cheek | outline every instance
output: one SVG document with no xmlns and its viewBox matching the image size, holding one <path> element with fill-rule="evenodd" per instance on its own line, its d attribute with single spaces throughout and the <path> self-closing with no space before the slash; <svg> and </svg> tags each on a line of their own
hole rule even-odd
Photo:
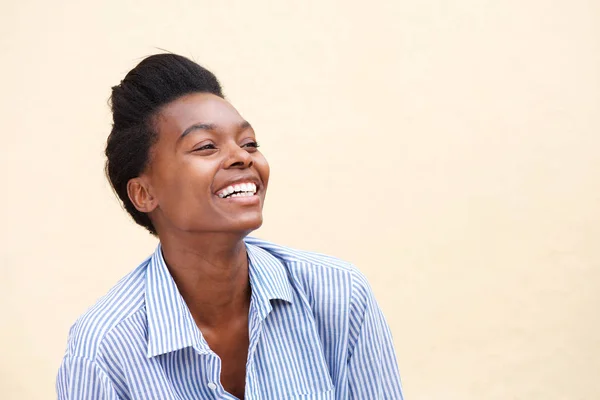
<svg viewBox="0 0 600 400">
<path fill-rule="evenodd" d="M 171 212 L 190 211 L 194 204 L 204 203 L 208 201 L 211 194 L 211 187 L 214 175 L 214 167 L 208 163 L 203 163 L 193 159 L 189 162 L 185 162 L 175 166 L 160 177 L 160 191 L 159 198 L 164 206 L 169 208 L 176 207 Z"/>
<path fill-rule="evenodd" d="M 255 159 L 254 161 L 255 163 L 255 167 L 260 176 L 262 181 L 265 186 L 265 188 L 268 184 L 270 173 L 270 167 L 266 159 L 263 155 L 259 153 Z"/>
</svg>

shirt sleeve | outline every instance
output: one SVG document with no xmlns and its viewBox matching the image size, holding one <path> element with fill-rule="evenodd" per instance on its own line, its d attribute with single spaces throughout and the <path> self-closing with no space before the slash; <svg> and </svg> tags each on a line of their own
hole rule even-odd
<svg viewBox="0 0 600 400">
<path fill-rule="evenodd" d="M 365 277 L 358 272 L 353 280 L 352 297 L 350 307 L 350 325 L 348 365 L 349 393 L 351 399 L 376 399 L 403 400 L 400 377 L 390 329 L 377 303 Z"/>
<path fill-rule="evenodd" d="M 77 357 L 65 356 L 59 370 L 56 385 L 58 400 L 120 400 L 108 376 L 104 373 L 97 364 L 83 357 Z"/>
</svg>

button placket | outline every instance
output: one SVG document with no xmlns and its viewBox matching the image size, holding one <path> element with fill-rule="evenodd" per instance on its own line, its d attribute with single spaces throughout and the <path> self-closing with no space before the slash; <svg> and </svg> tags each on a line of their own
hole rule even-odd
<svg viewBox="0 0 600 400">
<path fill-rule="evenodd" d="M 220 386 L 221 361 L 219 356 L 211 350 L 208 354 L 208 357 L 210 357 L 209 367 L 210 367 L 206 376 L 206 387 L 214 394 L 215 398 L 220 398 L 221 393 Z"/>
<path fill-rule="evenodd" d="M 246 365 L 246 383 L 245 387 L 246 391 L 245 396 L 246 400 L 254 400 L 253 391 L 256 384 L 255 357 L 255 351 L 260 339 L 263 328 L 262 320 L 259 318 L 254 297 L 252 297 L 251 302 L 249 320 L 249 329 L 250 339 L 248 355 L 248 359 Z"/>
</svg>

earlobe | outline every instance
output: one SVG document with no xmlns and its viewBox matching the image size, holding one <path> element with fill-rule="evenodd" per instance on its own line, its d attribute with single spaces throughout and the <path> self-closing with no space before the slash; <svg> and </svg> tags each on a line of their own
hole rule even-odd
<svg viewBox="0 0 600 400">
<path fill-rule="evenodd" d="M 135 207 L 138 211 L 148 213 L 152 211 L 156 208 L 157 204 L 156 199 L 152 194 L 149 185 L 140 177 L 136 177 L 128 181 L 127 188 L 128 196 L 131 201 Z"/>
</svg>

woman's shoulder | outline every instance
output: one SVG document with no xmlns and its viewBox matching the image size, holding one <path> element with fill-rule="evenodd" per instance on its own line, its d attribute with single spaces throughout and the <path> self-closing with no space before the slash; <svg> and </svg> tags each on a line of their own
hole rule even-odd
<svg viewBox="0 0 600 400">
<path fill-rule="evenodd" d="M 312 251 L 302 250 L 273 243 L 265 240 L 252 237 L 245 238 L 247 244 L 261 248 L 285 263 L 290 264 L 298 263 L 308 268 L 315 268 L 325 270 L 339 271 L 340 273 L 351 274 L 361 274 L 357 267 L 350 263 L 336 257 Z"/>
<path fill-rule="evenodd" d="M 117 327 L 144 307 L 145 283 L 146 271 L 149 259 L 147 259 L 136 268 L 118 281 L 106 294 L 101 297 L 84 313 L 78 318 L 69 331 L 67 355 L 75 357 L 80 357 L 93 360 L 107 335 Z"/>
<path fill-rule="evenodd" d="M 351 263 L 335 257 L 317 252 L 297 249 L 277 244 L 261 239 L 250 237 L 246 239 L 246 243 L 263 249 L 282 262 L 295 282 L 311 292 L 337 296 L 347 291 L 349 299 L 359 292 L 370 292 L 370 287 L 366 277 L 356 266 Z M 321 287 L 325 290 L 317 290 Z"/>
</svg>

